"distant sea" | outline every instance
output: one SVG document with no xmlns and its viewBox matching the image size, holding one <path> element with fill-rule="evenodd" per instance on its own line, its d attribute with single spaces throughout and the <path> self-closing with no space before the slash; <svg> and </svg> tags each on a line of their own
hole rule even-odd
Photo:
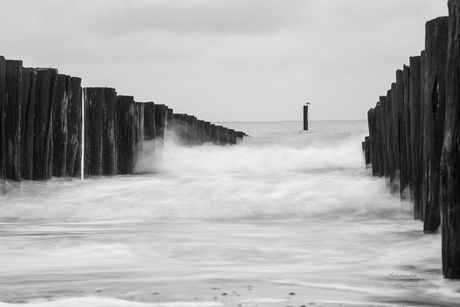
<svg viewBox="0 0 460 307">
<path fill-rule="evenodd" d="M 361 144 L 367 132 L 367 121 L 311 121 L 309 132 L 302 131 L 302 122 L 286 122 L 225 122 L 225 126 L 251 135 L 235 146 L 214 146 L 209 144 L 193 147 L 178 146 L 173 132 L 168 134 L 161 153 L 142 155 L 137 166 L 140 175 L 88 179 L 83 181 L 54 179 L 47 182 L 8 182 L 0 196 L 0 306 L 122 306 L 237 306 L 244 307 L 267 306 L 347 306 L 383 305 L 388 306 L 453 306 L 460 301 L 460 283 L 441 279 L 441 238 L 439 234 L 423 235 L 421 222 L 412 220 L 411 203 L 390 194 L 384 179 L 372 177 L 364 165 Z"/>
</svg>

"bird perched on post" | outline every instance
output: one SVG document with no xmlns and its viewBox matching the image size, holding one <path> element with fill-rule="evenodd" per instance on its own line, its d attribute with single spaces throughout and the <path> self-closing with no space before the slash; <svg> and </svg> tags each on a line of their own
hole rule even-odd
<svg viewBox="0 0 460 307">
<path fill-rule="evenodd" d="M 305 105 L 310 105 L 310 103 L 309 102 L 305 102 Z"/>
</svg>

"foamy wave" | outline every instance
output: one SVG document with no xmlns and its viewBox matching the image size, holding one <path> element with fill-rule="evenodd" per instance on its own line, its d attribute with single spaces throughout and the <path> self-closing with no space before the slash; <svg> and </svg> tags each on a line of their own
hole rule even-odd
<svg viewBox="0 0 460 307">
<path fill-rule="evenodd" d="M 140 157 L 136 168 L 137 172 L 155 172 L 159 171 L 183 173 L 188 172 L 223 173 L 264 173 L 304 171 L 328 168 L 343 168 L 360 167 L 363 163 L 360 142 L 357 138 L 332 140 L 328 143 L 318 140 L 312 143 L 308 135 L 296 135 L 294 139 L 292 136 L 279 136 L 289 138 L 282 145 L 273 144 L 268 140 L 262 143 L 258 140 L 249 139 L 238 145 L 216 146 L 209 143 L 200 146 L 190 147 L 181 146 L 172 138 L 165 142 L 162 151 L 152 151 L 154 144 L 146 144 L 144 152 Z"/>
</svg>

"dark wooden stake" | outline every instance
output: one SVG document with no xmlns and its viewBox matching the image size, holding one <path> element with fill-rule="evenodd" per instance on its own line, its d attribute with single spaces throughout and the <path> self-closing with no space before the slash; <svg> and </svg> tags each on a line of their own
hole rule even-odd
<svg viewBox="0 0 460 307">
<path fill-rule="evenodd" d="M 306 131 L 308 130 L 308 105 L 304 105 L 303 108 L 303 130 Z"/>
<path fill-rule="evenodd" d="M 68 137 L 66 155 L 67 153 L 66 164 L 67 162 L 66 168 L 67 176 L 72 177 L 81 177 L 82 145 L 82 96 L 81 79 L 77 77 L 70 77 L 70 85 L 68 94 L 67 119 L 67 131 Z"/>
<path fill-rule="evenodd" d="M 421 160 L 421 107 L 422 103 L 421 96 L 421 60 L 419 55 L 415 57 L 410 57 L 410 97 L 409 101 L 410 109 L 410 129 L 411 151 L 412 175 L 413 196 L 414 206 L 414 219 L 421 219 L 421 200 L 422 176 L 421 169 L 422 165 Z"/>
<path fill-rule="evenodd" d="M 442 242 L 442 268 L 445 278 L 460 279 L 460 171 L 460 87 L 460 0 L 449 0 L 448 5 L 449 9 L 448 50 L 446 78 L 446 100 L 445 135 L 441 166 L 442 170 L 441 174 L 441 194 L 442 212 L 441 216 Z"/>
<path fill-rule="evenodd" d="M 0 180 L 6 181 L 6 174 L 5 155 L 6 157 L 5 148 L 5 115 L 6 117 L 5 107 L 6 95 L 5 97 L 6 77 L 6 61 L 4 57 L 0 55 Z"/>
<path fill-rule="evenodd" d="M 43 180 L 50 179 L 52 174 L 52 160 L 53 146 L 52 133 L 53 123 L 52 121 L 53 107 L 52 103 L 56 87 L 57 69 L 48 68 L 50 69 L 38 69 L 37 74 L 35 106 L 35 137 L 33 143 L 34 150 L 33 157 L 34 164 L 33 173 L 33 180 Z"/>
<path fill-rule="evenodd" d="M 117 105 L 118 135 L 118 174 L 133 174 L 134 171 L 136 158 L 137 154 L 136 133 L 138 122 L 136 117 L 137 111 L 133 96 L 118 96 Z M 164 131 L 164 125 L 163 127 L 163 133 Z"/>
<path fill-rule="evenodd" d="M 5 152 L 6 174 L 6 178 L 19 181 L 21 178 L 21 128 L 21 116 L 22 94 L 22 61 L 6 60 L 6 83 L 5 92 L 6 98 L 4 103 L 5 113 L 6 113 L 4 126 L 5 130 Z"/>
<path fill-rule="evenodd" d="M 435 232 L 440 224 L 440 196 L 439 192 L 440 176 L 440 163 L 443 144 L 444 134 L 445 104 L 445 79 L 447 55 L 447 43 L 448 17 L 440 17 L 426 23 L 426 40 L 425 44 L 426 58 L 426 70 L 427 84 L 425 98 L 425 119 L 426 161 L 428 169 L 427 174 L 428 202 L 425 208 L 424 221 L 424 231 L 429 232 Z"/>
<path fill-rule="evenodd" d="M 66 160 L 67 156 L 67 149 L 68 135 L 67 131 L 68 125 L 67 126 L 68 104 L 68 94 L 70 90 L 70 76 L 66 75 L 58 74 L 56 80 L 56 86 L 53 104 L 53 176 L 58 177 L 64 177 L 67 173 L 66 168 L 67 164 Z"/>
</svg>

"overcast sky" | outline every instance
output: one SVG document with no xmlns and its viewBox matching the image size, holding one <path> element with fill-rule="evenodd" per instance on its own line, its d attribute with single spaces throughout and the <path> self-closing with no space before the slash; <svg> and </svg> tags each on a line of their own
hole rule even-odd
<svg viewBox="0 0 460 307">
<path fill-rule="evenodd" d="M 81 77 L 84 87 L 115 87 L 119 95 L 133 95 L 137 101 L 152 101 L 172 107 L 175 113 L 187 113 L 209 121 L 250 121 L 301 120 L 304 101 L 310 101 L 310 120 L 350 120 L 366 118 L 368 109 L 374 106 L 380 95 L 384 95 L 395 78 L 395 70 L 409 63 L 409 56 L 419 55 L 424 46 L 425 22 L 436 17 L 448 15 L 446 0 L 147 0 L 0 0 L 0 54 L 9 59 L 23 60 L 25 67 L 56 67 L 60 73 Z"/>
</svg>

